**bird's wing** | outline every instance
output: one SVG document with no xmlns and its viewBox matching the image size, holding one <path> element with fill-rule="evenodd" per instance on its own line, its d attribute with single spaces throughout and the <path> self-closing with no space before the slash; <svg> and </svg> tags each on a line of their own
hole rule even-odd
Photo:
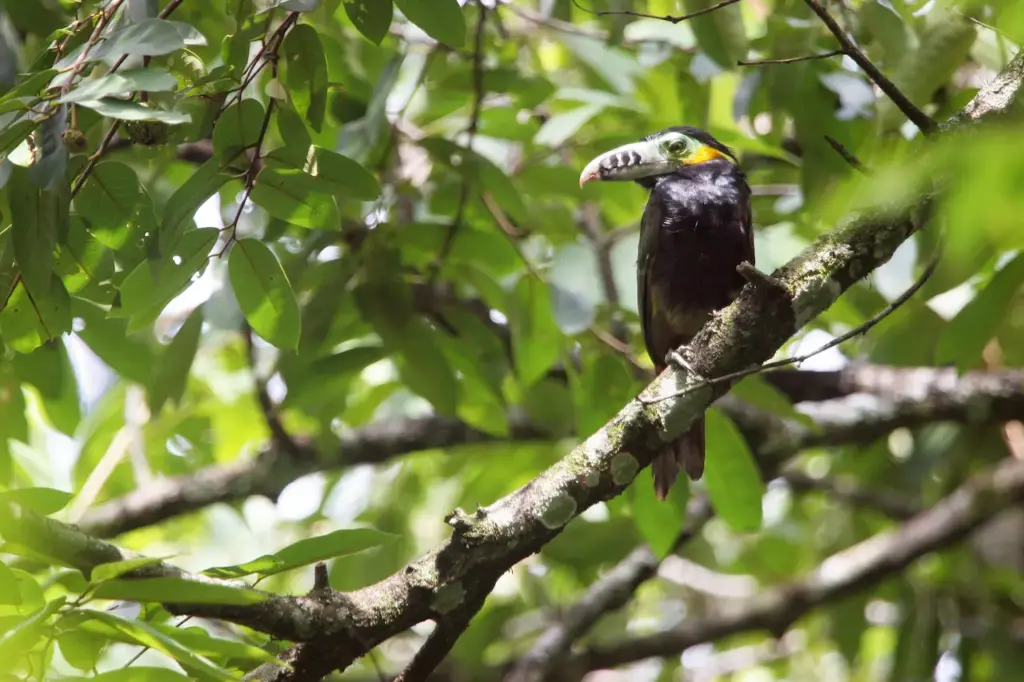
<svg viewBox="0 0 1024 682">
<path fill-rule="evenodd" d="M 652 196 L 648 202 L 642 217 L 638 249 L 637 276 L 638 308 L 646 349 L 653 363 L 660 367 L 664 360 L 664 356 L 660 357 L 653 341 L 653 303 L 649 284 L 652 271 L 652 258 L 656 251 L 663 215 L 659 201 Z"/>
<path fill-rule="evenodd" d="M 748 252 L 747 253 L 747 259 L 752 266 L 756 265 L 755 260 L 755 252 L 754 231 L 752 219 L 751 194 L 744 181 L 743 186 L 744 190 L 741 202 L 741 215 L 742 229 L 744 230 L 747 241 Z"/>
</svg>

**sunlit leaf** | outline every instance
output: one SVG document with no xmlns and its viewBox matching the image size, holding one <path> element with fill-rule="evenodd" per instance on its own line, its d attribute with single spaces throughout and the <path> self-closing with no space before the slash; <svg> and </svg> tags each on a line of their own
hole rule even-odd
<svg viewBox="0 0 1024 682">
<path fill-rule="evenodd" d="M 260 575 L 272 575 L 295 568 L 312 564 L 316 562 L 356 553 L 395 541 L 398 536 L 371 529 L 341 529 L 320 536 L 304 539 L 275 552 L 273 556 L 281 563 L 259 571 Z"/>
<path fill-rule="evenodd" d="M 466 41 L 466 25 L 462 10 L 457 0 L 394 0 L 394 5 L 412 22 L 421 28 L 429 35 L 439 41 L 453 47 L 461 47 Z"/>
<path fill-rule="evenodd" d="M 154 318 L 172 299 L 186 287 L 199 270 L 205 267 L 209 255 L 219 235 L 217 230 L 212 228 L 202 228 L 184 234 L 162 261 L 143 261 L 127 276 L 121 286 L 121 316 L 138 317 L 141 324 L 150 318 Z M 135 319 L 128 327 L 131 333 Z"/>
<path fill-rule="evenodd" d="M 255 239 L 242 239 L 233 246 L 229 258 L 229 273 L 233 291 L 243 313 L 255 332 L 268 342 L 282 349 L 296 349 L 301 335 L 301 319 L 299 309 L 289 281 L 276 256 L 266 245 Z"/>
<path fill-rule="evenodd" d="M 58 102 L 81 102 L 127 95 L 142 91 L 151 92 L 174 90 L 178 84 L 177 79 L 164 70 L 151 68 L 120 71 L 92 80 L 86 81 L 81 85 L 71 90 L 60 98 Z"/>
<path fill-rule="evenodd" d="M 257 99 L 245 98 L 232 104 L 219 115 L 213 133 L 213 143 L 215 151 L 223 161 L 233 158 L 243 151 L 255 146 L 260 139 L 266 114 L 264 107 Z"/>
<path fill-rule="evenodd" d="M 145 557 L 130 559 L 106 563 L 95 566 L 90 573 L 90 580 L 95 583 L 114 579 L 119 577 L 124 574 L 143 568 L 161 563 L 161 558 Z"/>
<path fill-rule="evenodd" d="M 231 566 L 215 567 L 203 570 L 203 574 L 222 579 L 235 579 L 258 573 L 265 573 L 273 570 L 284 563 L 274 555 L 267 555 L 251 561 L 241 564 Z"/>
<path fill-rule="evenodd" d="M 341 0 L 347 15 L 357 29 L 367 38 L 375 44 L 380 44 L 387 33 L 392 21 L 393 9 L 391 0 Z"/>
<path fill-rule="evenodd" d="M 707 448 L 704 480 L 715 512 L 736 532 L 752 532 L 760 528 L 762 521 L 762 501 L 765 491 L 765 485 L 746 442 L 732 421 L 717 409 L 709 409 L 706 414 L 706 438 Z"/>
<path fill-rule="evenodd" d="M 1024 254 L 1019 254 L 997 272 L 990 281 L 948 324 L 941 334 L 936 352 L 938 364 L 954 362 L 961 371 L 978 364 L 985 346 L 1005 319 L 1007 309 L 1024 280 Z"/>
<path fill-rule="evenodd" d="M 178 662 L 190 673 L 203 679 L 215 680 L 227 682 L 236 679 L 233 675 L 211 663 L 208 659 L 194 653 L 174 639 L 167 636 L 142 621 L 122 618 L 112 613 L 92 609 L 71 611 L 63 620 L 66 627 L 75 626 L 97 634 L 112 636 L 121 640 L 148 647 L 165 654 Z"/>
<path fill-rule="evenodd" d="M 311 128 L 317 132 L 321 131 L 326 110 L 328 78 L 326 58 L 317 32 L 313 27 L 306 24 L 298 24 L 289 33 L 284 42 L 283 48 L 286 67 L 285 83 L 293 100 L 304 114 Z"/>
<path fill-rule="evenodd" d="M 508 295 L 509 322 L 512 332 L 515 367 L 520 380 L 524 385 L 530 385 L 540 378 L 557 359 L 561 350 L 562 335 L 557 326 L 552 310 L 548 292 L 543 284 L 529 276 L 524 276 Z"/>
<path fill-rule="evenodd" d="M 47 515 L 57 512 L 64 508 L 72 498 L 72 494 L 62 491 L 49 488 L 35 487 L 22 488 L 0 491 L 0 503 L 11 503 L 19 505 L 38 514 Z"/>
<path fill-rule="evenodd" d="M 250 196 L 251 200 L 266 210 L 271 215 L 298 226 L 314 229 L 337 229 L 341 226 L 337 208 L 333 197 L 322 192 L 322 188 L 312 176 L 297 169 L 275 168 L 265 168 L 260 174 Z"/>
<path fill-rule="evenodd" d="M 147 601 L 201 604 L 246 605 L 259 603 L 267 599 L 268 595 L 257 591 L 221 584 L 169 577 L 158 578 L 116 579 L 107 580 L 96 585 L 92 593 L 96 599 L 116 599 L 146 602 Z"/>
<path fill-rule="evenodd" d="M 119 162 L 107 161 L 97 164 L 90 175 L 82 185 L 74 200 L 75 210 L 97 228 L 122 226 L 129 220 L 136 207 L 140 197 L 138 177 L 133 169 Z"/>
</svg>

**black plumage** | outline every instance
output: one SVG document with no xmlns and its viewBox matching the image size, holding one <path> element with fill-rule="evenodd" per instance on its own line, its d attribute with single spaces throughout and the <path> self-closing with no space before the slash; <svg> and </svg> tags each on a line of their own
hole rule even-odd
<svg viewBox="0 0 1024 682">
<path fill-rule="evenodd" d="M 637 263 L 638 305 L 646 348 L 659 373 L 665 369 L 670 351 L 689 343 L 713 312 L 730 304 L 746 282 L 736 269 L 743 262 L 755 263 L 749 186 L 731 151 L 704 131 L 686 125 L 663 130 L 636 144 L 624 146 L 592 161 L 580 180 L 633 180 L 651 192 L 642 217 Z M 682 467 L 694 481 L 703 475 L 705 456 L 704 420 L 703 416 L 652 462 L 656 494 L 664 499 Z"/>
</svg>

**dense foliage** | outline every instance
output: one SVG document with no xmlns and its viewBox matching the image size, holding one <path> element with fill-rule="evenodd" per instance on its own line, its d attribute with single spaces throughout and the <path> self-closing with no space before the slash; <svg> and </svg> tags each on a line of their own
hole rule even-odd
<svg viewBox="0 0 1024 682">
<path fill-rule="evenodd" d="M 8 679 L 236 679 L 288 647 L 243 618 L 190 618 L 180 604 L 258 605 L 270 594 L 301 594 L 314 585 L 313 562 L 329 559 L 330 588 L 353 591 L 386 578 L 449 536 L 446 513 L 487 504 L 523 486 L 609 420 L 653 378 L 636 315 L 635 255 L 644 192 L 632 183 L 578 184 L 579 171 L 595 155 L 671 125 L 699 125 L 735 149 L 753 187 L 758 270 L 772 272 L 855 211 L 911 212 L 921 231 L 782 348 L 780 358 L 807 351 L 866 322 L 926 273 L 922 288 L 870 331 L 793 369 L 743 378 L 708 414 L 708 476 L 657 503 L 646 470 L 616 499 L 596 505 L 501 580 L 438 669 L 438 680 L 530 679 L 516 661 L 539 660 L 552 671 L 572 645 L 571 665 L 548 679 L 579 679 L 593 669 L 620 667 L 622 679 L 788 679 L 911 680 L 926 679 L 1016 680 L 1024 604 L 1024 521 L 1014 506 L 1024 487 L 938 518 L 928 559 L 870 570 L 849 589 L 827 585 L 862 556 L 828 557 L 882 532 L 904 533 L 911 547 L 917 516 L 1008 457 L 1024 458 L 1024 348 L 1024 194 L 1018 118 L 925 136 L 813 10 L 821 6 L 928 122 L 952 118 L 1012 59 L 1024 37 L 1024 5 L 1010 0 L 749 0 L 720 3 L 692 0 L 0 0 L 0 539 L 0 672 Z M 403 669 L 430 629 L 418 624 L 352 665 L 343 679 L 382 679 Z M 590 617 L 575 611 L 614 568 L 633 578 Z M 565 617 L 580 625 L 551 657 L 532 647 Z M 997 519 L 968 541 L 941 523 L 973 515 Z M 147 573 L 160 559 L 215 580 Z M 142 553 L 128 560 L 87 535 Z M 715 628 L 733 610 L 751 615 L 736 626 Z"/>
</svg>

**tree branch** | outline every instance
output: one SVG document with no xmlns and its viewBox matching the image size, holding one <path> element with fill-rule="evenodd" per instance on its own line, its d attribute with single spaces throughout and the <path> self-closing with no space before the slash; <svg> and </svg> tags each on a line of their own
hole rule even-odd
<svg viewBox="0 0 1024 682">
<path fill-rule="evenodd" d="M 588 9 L 579 4 L 579 0 L 572 0 L 574 6 L 584 12 L 598 16 L 616 15 L 655 19 L 668 22 L 673 24 L 677 24 L 695 17 L 715 11 L 719 9 L 739 2 L 741 0 L 724 0 L 712 6 L 683 15 L 678 16 L 668 15 L 657 15 L 629 10 L 607 10 L 597 11 Z"/>
<path fill-rule="evenodd" d="M 728 397 L 719 403 L 738 424 L 760 461 L 787 457 L 809 447 L 847 443 L 866 443 L 901 427 L 914 427 L 940 420 L 962 423 L 1000 422 L 1024 418 L 1024 371 L 970 372 L 958 377 L 955 368 L 904 368 L 854 364 L 839 371 L 821 372 L 795 370 L 766 374 L 766 378 L 795 402 L 815 401 L 820 403 L 806 408 L 814 413 L 815 431 L 797 422 L 785 422 Z M 381 421 L 344 435 L 334 453 L 317 452 L 308 444 L 299 443 L 295 454 L 272 442 L 256 457 L 208 467 L 186 475 L 160 480 L 87 511 L 77 523 L 83 530 L 97 537 L 111 537 L 215 504 L 237 502 L 255 494 L 275 499 L 286 486 L 306 474 L 360 464 L 378 464 L 409 453 L 432 449 L 446 449 L 474 443 L 495 442 L 499 439 L 448 417 L 432 417 Z M 545 437 L 542 431 L 526 422 L 511 420 L 508 441 L 529 441 Z M 863 401 L 842 400 L 849 395 L 871 393 L 877 402 L 868 408 Z"/>
<path fill-rule="evenodd" d="M 846 54 L 845 50 L 841 49 L 837 49 L 823 53 L 796 57 L 776 59 L 749 61 L 741 60 L 737 61 L 737 66 L 756 66 L 771 65 L 788 64 L 814 60 L 825 59 Z"/>
<path fill-rule="evenodd" d="M 880 533 L 826 559 L 813 571 L 797 581 L 765 591 L 747 604 L 699 619 L 689 620 L 671 630 L 622 642 L 610 647 L 596 647 L 586 650 L 567 664 L 573 670 L 590 670 L 613 667 L 650 657 L 674 656 L 694 645 L 717 640 L 736 633 L 764 630 L 780 636 L 807 611 L 865 589 L 902 570 L 924 555 L 949 547 L 1009 506 L 1024 500 L 1024 462 L 1006 459 L 1002 464 L 971 479 L 946 498 L 893 531 Z"/>
<path fill-rule="evenodd" d="M 455 532 L 437 548 L 379 583 L 347 594 L 336 592 L 313 599 L 306 597 L 273 597 L 256 606 L 198 606 L 195 613 L 246 625 L 298 643 L 282 655 L 290 668 L 259 668 L 267 680 L 318 680 L 333 670 L 342 670 L 382 641 L 422 621 L 441 617 L 496 581 L 501 574 L 554 538 L 571 520 L 595 504 L 620 494 L 665 445 L 689 427 L 729 386 L 707 386 L 677 398 L 663 398 L 695 382 L 688 372 L 671 366 L 597 432 L 522 488 L 472 514 L 456 509 L 447 519 Z M 970 481 L 943 502 L 913 519 L 896 532 L 876 536 L 831 558 L 803 580 L 764 594 L 747 607 L 612 649 L 590 651 L 579 660 L 591 668 L 682 650 L 691 644 L 745 630 L 766 628 L 780 633 L 809 608 L 863 588 L 905 566 L 924 553 L 942 548 L 962 537 L 1007 505 L 1024 498 L 1024 463 L 1013 460 Z M 830 306 L 848 288 L 888 260 L 916 228 L 907 217 L 908 206 L 853 217 L 815 242 L 772 275 L 782 288 L 749 286 L 699 332 L 689 347 L 689 362 L 704 376 L 722 376 L 768 360 L 797 331 Z M 108 557 L 111 546 L 44 518 L 74 540 L 76 546 L 100 546 Z M 27 523 L 13 524 L 26 530 L 16 541 L 28 544 L 34 540 Z M 1018 55 L 1010 66 L 1024 79 L 1024 55 Z M 71 556 L 80 565 L 93 560 L 86 556 Z M 67 546 L 55 542 L 56 551 L 70 551 Z"/>
<path fill-rule="evenodd" d="M 561 662 L 573 643 L 588 632 L 601 617 L 626 605 L 640 585 L 654 577 L 662 561 L 644 544 L 637 548 L 611 570 L 588 587 L 583 596 L 541 634 L 527 653 L 521 657 L 505 678 L 505 682 L 544 682 Z M 673 552 L 697 535 L 714 513 L 706 496 L 692 498 L 688 506 L 685 526 L 674 544 Z"/>
<path fill-rule="evenodd" d="M 1008 396 L 1017 392 L 1024 383 L 1024 370 L 976 371 L 959 374 L 956 368 L 900 367 L 860 363 L 854 363 L 839 370 L 825 371 L 788 370 L 765 375 L 765 380 L 787 395 L 794 403 L 826 401 L 855 394 L 868 394 L 890 403 L 922 401 L 933 404 L 957 402 L 969 395 L 990 394 L 994 396 Z"/>
<path fill-rule="evenodd" d="M 483 606 L 487 596 L 494 587 L 494 583 L 485 582 L 476 588 L 476 594 L 469 596 L 460 596 L 461 602 L 453 611 L 446 613 L 437 620 L 435 628 L 405 669 L 396 677 L 394 682 L 420 682 L 428 679 L 433 672 L 444 659 L 475 616 Z"/>
<path fill-rule="evenodd" d="M 481 2 L 477 2 L 478 15 L 474 36 L 474 44 L 472 78 L 474 96 L 472 109 L 466 131 L 465 149 L 467 153 L 473 153 L 472 147 L 477 133 L 483 103 L 486 93 L 484 85 L 483 44 L 488 8 Z M 454 243 L 455 237 L 461 227 L 470 194 L 470 179 L 464 175 L 460 188 L 460 193 L 455 215 L 451 224 L 446 232 L 430 279 L 433 280 L 440 271 Z"/>
<path fill-rule="evenodd" d="M 913 122 L 924 134 L 931 134 L 938 130 L 937 123 L 923 112 L 902 93 L 867 57 L 853 42 L 818 0 L 804 0 L 810 9 L 818 16 L 841 45 L 843 50 L 893 102 L 909 120 Z"/>
</svg>

